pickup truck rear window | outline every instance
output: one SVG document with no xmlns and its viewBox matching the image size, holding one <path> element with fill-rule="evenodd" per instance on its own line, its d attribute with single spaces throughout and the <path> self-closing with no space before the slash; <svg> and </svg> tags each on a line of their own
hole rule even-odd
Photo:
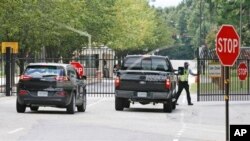
<svg viewBox="0 0 250 141">
<path fill-rule="evenodd" d="M 122 69 L 127 70 L 145 70 L 162 71 L 170 71 L 170 66 L 169 62 L 162 58 L 143 58 L 133 57 L 129 57 L 131 58 L 127 58 L 124 63 Z"/>
<path fill-rule="evenodd" d="M 65 76 L 65 72 L 63 67 L 57 66 L 42 66 L 38 65 L 36 66 L 28 66 L 26 69 L 24 74 L 27 75 L 34 77 L 38 77 L 51 76 Z"/>
</svg>

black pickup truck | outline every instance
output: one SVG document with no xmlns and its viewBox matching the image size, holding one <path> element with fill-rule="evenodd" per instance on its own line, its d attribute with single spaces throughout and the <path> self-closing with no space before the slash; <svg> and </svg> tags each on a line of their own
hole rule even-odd
<svg viewBox="0 0 250 141">
<path fill-rule="evenodd" d="M 176 108 L 176 104 L 175 97 L 176 91 L 177 77 L 170 61 L 168 57 L 151 55 L 127 55 L 124 60 L 121 69 L 117 72 L 117 76 L 115 80 L 115 108 L 117 111 L 121 111 L 125 108 L 129 108 L 131 103 L 138 102 L 142 104 L 147 104 L 152 103 L 154 104 L 159 103 L 163 103 L 163 111 L 169 113 L 173 111 L 171 110 Z"/>
</svg>

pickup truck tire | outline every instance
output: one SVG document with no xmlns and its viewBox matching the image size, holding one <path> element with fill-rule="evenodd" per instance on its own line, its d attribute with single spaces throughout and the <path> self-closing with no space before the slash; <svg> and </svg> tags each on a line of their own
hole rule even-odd
<svg viewBox="0 0 250 141">
<path fill-rule="evenodd" d="M 172 102 L 171 101 L 167 101 L 167 103 L 163 103 L 163 110 L 164 112 L 171 113 L 172 111 Z"/>
<path fill-rule="evenodd" d="M 125 107 L 124 104 L 125 103 L 123 98 L 121 98 L 115 97 L 115 109 L 118 111 L 123 111 L 124 107 Z"/>
<path fill-rule="evenodd" d="M 176 102 L 174 102 L 176 101 L 172 102 L 172 108 L 173 110 L 176 109 Z"/>
<path fill-rule="evenodd" d="M 130 108 L 130 101 L 128 99 L 124 99 L 124 107 L 126 108 Z"/>
</svg>

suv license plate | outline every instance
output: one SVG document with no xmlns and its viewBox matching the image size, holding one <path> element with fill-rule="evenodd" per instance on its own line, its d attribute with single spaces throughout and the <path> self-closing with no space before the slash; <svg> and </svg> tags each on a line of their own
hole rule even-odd
<svg viewBox="0 0 250 141">
<path fill-rule="evenodd" d="M 40 97 L 48 97 L 48 92 L 46 91 L 38 91 L 37 95 Z"/>
<path fill-rule="evenodd" d="M 140 97 L 147 97 L 147 93 L 145 92 L 137 92 L 137 96 Z"/>
</svg>

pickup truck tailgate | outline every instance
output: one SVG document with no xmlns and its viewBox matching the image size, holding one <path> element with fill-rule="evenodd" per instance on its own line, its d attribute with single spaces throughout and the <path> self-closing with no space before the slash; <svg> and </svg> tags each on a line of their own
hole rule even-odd
<svg viewBox="0 0 250 141">
<path fill-rule="evenodd" d="M 165 83 L 167 76 L 168 78 L 168 73 L 166 73 L 155 71 L 122 71 L 120 75 L 120 89 L 124 90 L 141 91 L 166 91 L 165 87 Z"/>
</svg>

